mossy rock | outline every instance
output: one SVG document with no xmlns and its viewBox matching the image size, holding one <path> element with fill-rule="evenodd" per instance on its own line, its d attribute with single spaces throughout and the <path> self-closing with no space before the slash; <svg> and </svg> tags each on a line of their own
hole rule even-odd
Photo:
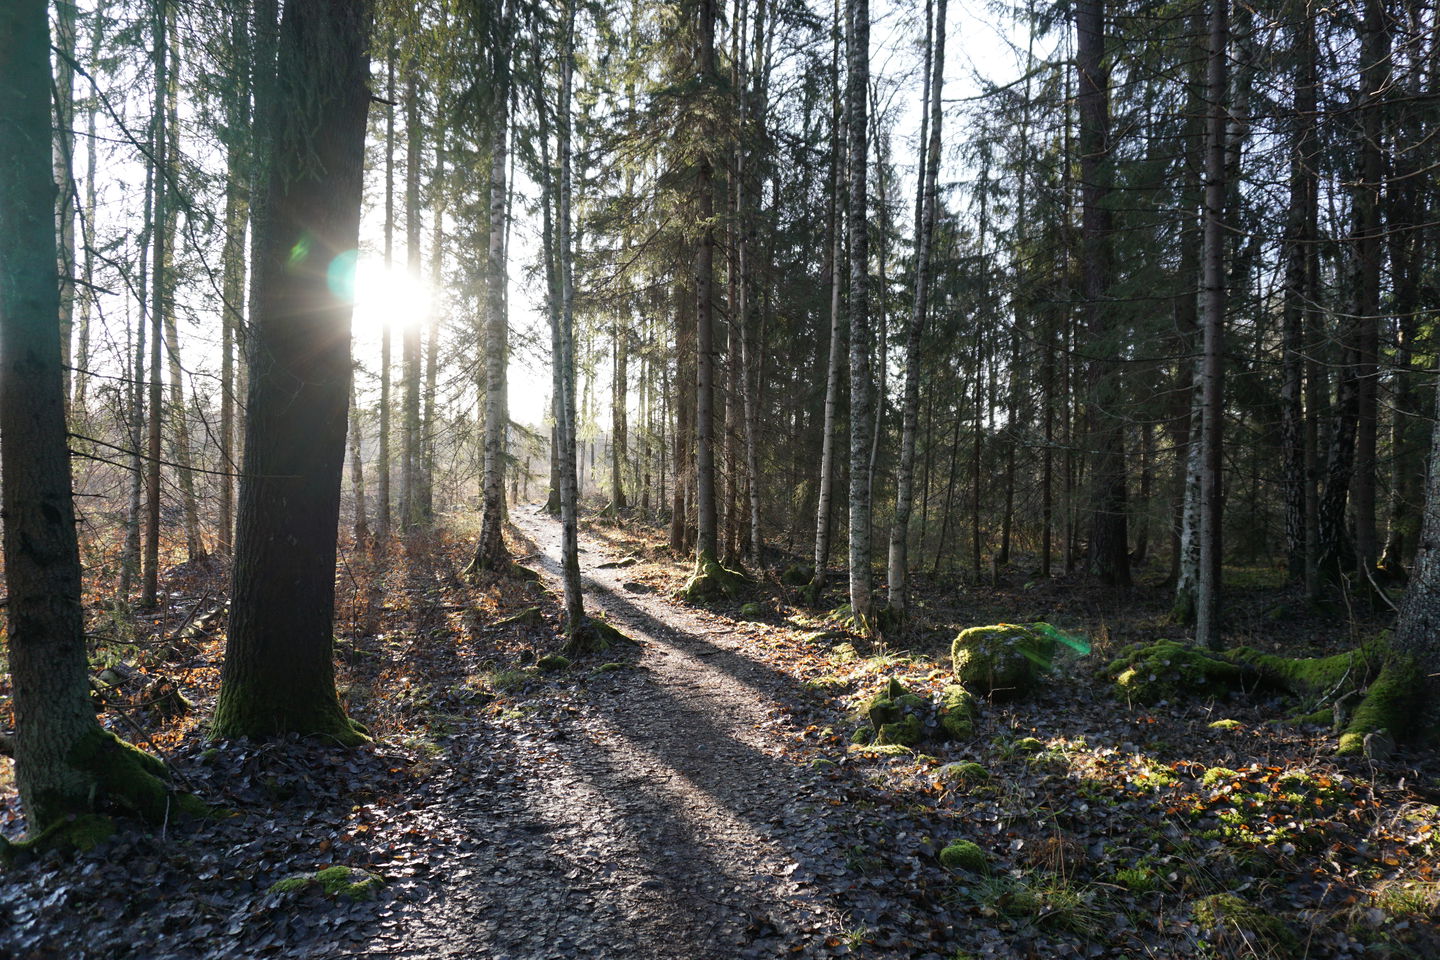
<svg viewBox="0 0 1440 960">
<path fill-rule="evenodd" d="M 861 745 L 866 745 L 871 743 L 875 740 L 876 733 L 874 727 L 862 726 L 853 732 L 850 739 L 852 744 Z"/>
<path fill-rule="evenodd" d="M 689 579 L 679 592 L 677 597 L 692 603 L 708 603 L 726 599 L 734 599 L 745 585 L 746 579 L 742 573 L 725 568 L 713 554 L 706 552 L 697 558 L 695 567 Z"/>
<path fill-rule="evenodd" d="M 1208 729 L 1224 732 L 1233 732 L 1243 729 L 1243 725 L 1240 721 L 1233 719 L 1221 719 L 1212 722 L 1207 725 Z"/>
<path fill-rule="evenodd" d="M 826 771 L 834 769 L 838 766 L 835 761 L 831 759 L 823 757 L 818 757 L 811 760 L 808 765 L 811 769 Z"/>
<path fill-rule="evenodd" d="M 942 689 L 938 711 L 940 728 L 950 738 L 956 740 L 965 740 L 973 737 L 975 730 L 975 721 L 979 713 L 978 701 L 967 689 L 959 685 L 949 685 Z"/>
<path fill-rule="evenodd" d="M 943 765 L 937 772 L 938 777 L 944 782 L 959 785 L 971 785 L 988 781 L 991 775 L 987 768 L 977 762 L 956 762 Z"/>
<path fill-rule="evenodd" d="M 1046 749 L 1045 743 L 1039 739 L 1034 737 L 1024 737 L 1015 741 L 1011 746 L 1012 750 L 1018 755 L 1031 756 L 1041 753 Z"/>
<path fill-rule="evenodd" d="M 848 663 L 859 659 L 859 652 L 853 644 L 848 642 L 844 642 L 836 645 L 830 649 L 830 658 L 838 663 Z"/>
<path fill-rule="evenodd" d="M 1290 956 L 1300 942 L 1291 928 L 1272 913 L 1251 904 L 1235 894 L 1223 893 L 1202 898 L 1193 904 L 1192 911 L 1197 925 L 1211 937 L 1227 956 L 1232 948 L 1244 948 L 1247 955 L 1269 955 Z M 1256 946 L 1263 948 L 1258 953 Z"/>
<path fill-rule="evenodd" d="M 1239 687 L 1245 678 L 1247 672 L 1238 665 L 1173 641 L 1161 639 L 1152 644 L 1132 647 L 1120 658 L 1110 664 L 1105 673 L 1114 680 L 1117 695 L 1130 702 L 1148 704 L 1181 696 L 1210 695 L 1228 692 Z"/>
<path fill-rule="evenodd" d="M 570 659 L 560 654 L 548 654 L 540 658 L 536 663 L 536 668 L 541 672 L 559 672 L 569 668 L 572 662 Z"/>
<path fill-rule="evenodd" d="M 902 744 L 884 744 L 877 743 L 868 745 L 856 744 L 849 747 L 847 752 L 865 756 L 913 756 L 915 751 L 911 748 Z"/>
<path fill-rule="evenodd" d="M 343 866 L 333 866 L 314 872 L 293 874 L 274 883 L 269 889 L 270 894 L 278 894 L 302 892 L 312 889 L 320 889 L 328 896 L 337 898 L 342 897 L 352 900 L 368 900 L 374 898 L 384 883 L 383 877 L 361 869 Z"/>
<path fill-rule="evenodd" d="M 1423 686 L 1421 671 L 1412 659 L 1393 655 L 1385 664 L 1367 690 L 1340 739 L 1339 750 L 1340 755 L 1356 755 L 1364 752 L 1364 742 L 1367 734 L 1384 734 L 1392 741 L 1401 740 L 1412 731 L 1414 719 L 1419 713 Z"/>
<path fill-rule="evenodd" d="M 602 664 L 595 668 L 594 673 L 599 674 L 622 671 L 628 669 L 631 665 L 621 662 L 608 662 Z"/>
<path fill-rule="evenodd" d="M 807 587 L 814 579 L 814 568 L 798 564 L 792 564 L 784 569 L 780 576 L 780 582 L 784 585 L 794 587 Z"/>
<path fill-rule="evenodd" d="M 878 728 L 876 743 L 880 745 L 901 745 L 911 747 L 919 745 L 924 735 L 924 728 L 919 718 L 913 715 L 907 715 L 898 721 L 881 724 Z"/>
<path fill-rule="evenodd" d="M 543 626 L 545 622 L 543 615 L 538 607 L 531 606 L 511 615 L 495 622 L 495 626 L 519 625 L 528 626 Z"/>
<path fill-rule="evenodd" d="M 741 615 L 747 617 L 758 617 L 764 615 L 764 609 L 761 604 L 752 601 L 742 604 L 740 611 Z"/>
<path fill-rule="evenodd" d="M 952 645 L 952 659 L 955 677 L 964 687 L 994 698 L 1023 696 L 1048 668 L 1055 651 L 1054 640 L 1029 626 L 1010 624 L 996 624 L 968 628 L 958 634 Z"/>
<path fill-rule="evenodd" d="M 954 840 L 940 851 L 939 858 L 941 864 L 949 870 L 962 870 L 973 873 L 988 873 L 988 858 L 983 850 L 973 842 L 965 840 Z"/>
</svg>

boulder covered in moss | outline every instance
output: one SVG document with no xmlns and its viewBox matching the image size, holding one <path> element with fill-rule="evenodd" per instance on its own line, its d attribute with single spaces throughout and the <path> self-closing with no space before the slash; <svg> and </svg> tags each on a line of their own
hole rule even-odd
<svg viewBox="0 0 1440 960">
<path fill-rule="evenodd" d="M 958 634 L 952 645 L 952 659 L 955 677 L 964 687 L 994 698 L 1023 696 L 1048 668 L 1055 651 L 1054 640 L 1045 633 L 1026 625 L 996 624 L 968 628 Z"/>
<path fill-rule="evenodd" d="M 869 724 L 876 732 L 876 743 L 914 746 L 920 743 L 924 736 L 927 717 L 930 711 L 930 701 L 909 691 L 897 679 L 893 678 L 863 705 L 862 712 Z"/>
<path fill-rule="evenodd" d="M 374 898 L 384 883 L 383 877 L 362 869 L 337 865 L 313 872 L 292 874 L 274 883 L 268 890 L 272 894 L 295 893 L 318 890 L 331 897 L 355 900 L 368 900 Z"/>
<path fill-rule="evenodd" d="M 1245 955 L 1288 956 L 1298 945 L 1298 940 L 1293 930 L 1272 913 L 1251 904 L 1236 894 L 1224 893 L 1205 897 L 1195 902 L 1192 909 L 1196 924 L 1204 931 L 1225 954 L 1244 949 Z"/>
<path fill-rule="evenodd" d="M 689 579 L 679 592 L 677 597 L 692 603 L 708 603 L 737 597 L 747 581 L 743 573 L 725 568 L 712 553 L 706 552 L 697 558 L 695 566 Z"/>
<path fill-rule="evenodd" d="M 976 729 L 974 725 L 979 713 L 978 700 L 962 685 L 948 685 L 942 690 L 938 710 L 939 725 L 944 734 L 955 740 L 964 740 L 972 738 Z"/>
<path fill-rule="evenodd" d="M 560 654 L 547 654 L 539 659 L 536 663 L 536 668 L 541 672 L 557 672 L 565 670 L 571 666 L 572 660 Z"/>
<path fill-rule="evenodd" d="M 1179 696 L 1214 695 L 1229 692 L 1241 686 L 1248 673 L 1240 665 L 1174 641 L 1162 639 L 1152 644 L 1132 646 L 1106 668 L 1106 673 L 1114 682 L 1117 695 L 1131 703 L 1150 704 Z"/>
<path fill-rule="evenodd" d="M 987 768 L 977 762 L 961 762 L 947 763 L 939 768 L 937 774 L 942 782 L 957 785 L 971 785 L 985 782 L 989 780 L 991 775 Z"/>
<path fill-rule="evenodd" d="M 794 587 L 806 587 L 814 580 L 814 569 L 800 564 L 792 564 L 784 569 L 780 576 L 780 582 L 784 585 Z"/>
<path fill-rule="evenodd" d="M 988 871 L 988 858 L 983 850 L 976 844 L 970 841 L 956 839 L 940 850 L 939 859 L 944 867 L 954 870 L 963 870 L 974 873 L 983 873 Z"/>
</svg>

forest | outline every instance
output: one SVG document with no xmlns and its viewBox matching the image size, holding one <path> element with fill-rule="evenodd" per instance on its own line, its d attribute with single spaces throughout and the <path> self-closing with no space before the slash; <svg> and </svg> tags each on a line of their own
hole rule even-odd
<svg viewBox="0 0 1440 960">
<path fill-rule="evenodd" d="M 0 6 L 0 559 L 0 957 L 120 959 L 293 957 L 530 958 L 1432 958 L 1440 953 L 1440 421 L 1436 332 L 1440 287 L 1440 6 L 1423 0 L 990 0 L 627 0 L 5 0 Z"/>
</svg>

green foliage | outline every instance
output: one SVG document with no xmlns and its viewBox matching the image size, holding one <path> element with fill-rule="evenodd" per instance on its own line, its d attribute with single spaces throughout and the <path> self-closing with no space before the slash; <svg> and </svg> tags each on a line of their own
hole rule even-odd
<svg viewBox="0 0 1440 960">
<path fill-rule="evenodd" d="M 1281 920 L 1270 913 L 1254 906 L 1235 894 L 1223 893 L 1202 898 L 1194 903 L 1192 909 L 1197 925 L 1216 939 L 1217 943 L 1226 947 L 1236 947 L 1257 942 L 1265 951 L 1287 953 L 1297 947 L 1299 942 L 1294 932 Z"/>
<path fill-rule="evenodd" d="M 942 865 L 951 870 L 962 870 L 973 873 L 988 873 L 989 864 L 987 855 L 978 845 L 968 840 L 957 839 L 952 841 L 940 851 L 939 858 Z"/>
</svg>

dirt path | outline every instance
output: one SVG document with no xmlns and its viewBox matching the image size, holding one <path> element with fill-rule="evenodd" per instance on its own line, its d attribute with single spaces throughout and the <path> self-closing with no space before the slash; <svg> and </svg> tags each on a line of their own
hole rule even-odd
<svg viewBox="0 0 1440 960">
<path fill-rule="evenodd" d="M 606 557 L 599 542 L 583 538 L 582 561 L 588 610 L 603 615 L 644 646 L 636 669 L 595 674 L 573 701 L 505 729 L 478 729 L 470 735 L 486 769 L 454 772 L 457 778 L 474 777 L 461 796 L 429 812 L 430 829 L 450 836 L 456 853 L 445 888 L 407 931 L 400 957 L 534 957 L 719 958 L 846 955 L 846 926 L 856 922 L 835 906 L 838 890 L 849 886 L 842 841 L 825 811 L 834 811 L 833 791 L 820 774 L 782 759 L 780 746 L 793 730 L 786 704 L 790 680 L 738 651 L 725 630 L 670 600 L 626 589 L 624 570 L 599 568 Z M 525 507 L 514 522 L 539 548 L 538 564 L 552 582 L 558 575 L 559 525 Z"/>
</svg>

